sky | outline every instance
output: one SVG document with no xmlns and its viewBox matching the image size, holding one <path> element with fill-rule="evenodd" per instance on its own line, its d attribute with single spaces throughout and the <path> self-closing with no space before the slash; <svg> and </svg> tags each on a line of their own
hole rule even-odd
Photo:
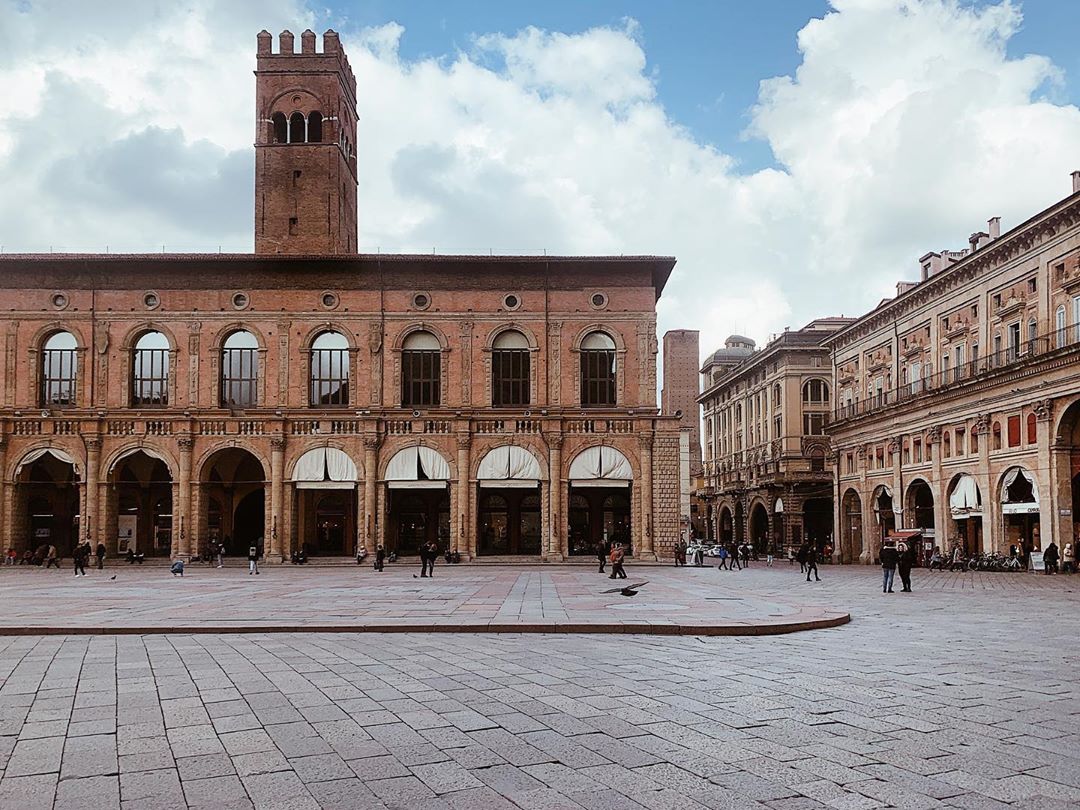
<svg viewBox="0 0 1080 810">
<path fill-rule="evenodd" d="M 0 250 L 17 251 L 250 251 L 252 246 L 255 34 L 260 30 L 339 30 L 358 81 L 360 250 L 674 255 L 679 261 L 658 305 L 659 329 L 699 328 L 703 356 L 735 332 L 759 341 L 820 316 L 863 314 L 917 272 L 916 258 L 930 250 L 961 247 L 995 215 L 1006 230 L 1070 193 L 1069 172 L 1080 167 L 1080 66 L 1080 4 L 1071 0 L 715 0 L 637 1 L 323 0 L 111 0 L 0 0 L 0 75 L 10 99 L 0 110 Z"/>
</svg>

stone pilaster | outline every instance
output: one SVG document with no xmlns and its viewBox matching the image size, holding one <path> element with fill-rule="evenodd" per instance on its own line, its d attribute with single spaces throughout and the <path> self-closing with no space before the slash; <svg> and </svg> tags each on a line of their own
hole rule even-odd
<svg viewBox="0 0 1080 810">
<path fill-rule="evenodd" d="M 100 454 L 102 443 L 100 437 L 95 435 L 85 437 L 85 443 L 87 455 L 85 470 L 85 492 L 81 523 L 80 527 L 83 538 L 96 548 L 97 538 L 101 536 L 99 513 L 98 507 L 100 502 L 99 485 Z"/>
<path fill-rule="evenodd" d="M 271 496 L 270 555 L 276 561 L 281 561 L 284 557 L 285 553 L 283 541 L 284 535 L 284 453 L 286 441 L 284 436 L 276 436 L 270 439 L 271 449 Z"/>
<path fill-rule="evenodd" d="M 456 438 L 457 450 L 457 496 L 456 500 L 457 526 L 452 529 L 451 536 L 456 538 L 456 542 L 452 541 L 453 549 L 469 560 L 476 556 L 476 534 L 470 522 L 470 497 L 471 493 L 470 476 L 470 454 L 472 439 L 470 433 L 459 433 Z"/>
<path fill-rule="evenodd" d="M 546 560 L 563 560 L 568 554 L 567 541 L 563 529 L 568 523 L 564 500 L 565 487 L 562 480 L 562 449 L 564 441 L 562 434 L 551 433 L 544 436 L 549 451 L 548 456 L 549 464 L 547 494 L 547 506 L 544 510 L 544 520 L 548 522 L 544 531 L 545 543 L 542 554 Z"/>
<path fill-rule="evenodd" d="M 377 493 L 378 467 L 378 452 L 381 442 L 381 438 L 375 435 L 366 435 L 364 439 L 365 460 L 364 465 L 364 486 L 362 530 L 365 547 L 369 553 L 375 553 L 376 545 L 382 541 L 378 535 L 379 528 Z"/>
<path fill-rule="evenodd" d="M 644 433 L 638 435 L 639 459 L 641 467 L 640 494 L 640 530 L 638 534 L 640 541 L 638 555 L 643 559 L 656 559 L 657 555 L 654 547 L 653 506 L 653 437 L 651 433 Z"/>
</svg>

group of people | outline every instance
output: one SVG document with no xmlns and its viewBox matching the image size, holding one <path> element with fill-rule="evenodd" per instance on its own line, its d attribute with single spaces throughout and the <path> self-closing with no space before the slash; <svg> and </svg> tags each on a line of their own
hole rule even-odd
<svg viewBox="0 0 1080 810">
<path fill-rule="evenodd" d="M 97 564 L 97 568 L 101 571 L 104 567 L 104 562 L 106 554 L 106 546 L 102 543 L 98 543 L 96 550 L 89 541 L 77 545 L 73 551 L 73 560 L 74 576 L 86 576 L 86 572 L 85 567 L 92 557 L 96 558 Z"/>
<path fill-rule="evenodd" d="M 915 563 L 915 547 L 902 540 L 899 541 L 893 538 L 886 538 L 880 553 L 880 560 L 883 571 L 883 593 L 894 593 L 893 587 L 895 576 L 899 569 L 902 585 L 902 592 L 912 592 L 911 583 L 911 570 Z"/>
<path fill-rule="evenodd" d="M 605 573 L 605 564 L 611 563 L 611 572 L 608 578 L 615 579 L 620 578 L 625 579 L 626 575 L 624 567 L 625 563 L 626 551 L 622 542 L 613 542 L 609 549 L 607 544 L 601 542 L 596 545 L 596 554 L 599 564 L 598 573 Z"/>
</svg>

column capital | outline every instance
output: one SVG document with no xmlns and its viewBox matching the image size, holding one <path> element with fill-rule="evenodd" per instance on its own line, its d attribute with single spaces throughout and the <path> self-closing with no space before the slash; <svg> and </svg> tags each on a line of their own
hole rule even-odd
<svg viewBox="0 0 1080 810">
<path fill-rule="evenodd" d="M 383 438 L 378 435 L 365 435 L 363 439 L 364 447 L 366 451 L 377 451 L 382 444 Z"/>
<path fill-rule="evenodd" d="M 472 443 L 472 435 L 467 433 L 465 433 L 456 435 L 456 441 L 458 450 L 465 450 L 470 448 Z"/>
<path fill-rule="evenodd" d="M 270 440 L 271 449 L 275 452 L 283 452 L 285 447 L 286 441 L 283 436 L 273 436 Z"/>
<path fill-rule="evenodd" d="M 638 445 L 641 450 L 651 450 L 653 445 L 653 437 L 652 433 L 645 432 L 647 433 L 639 433 L 637 437 Z"/>
<path fill-rule="evenodd" d="M 544 433 L 544 439 L 550 450 L 557 450 L 562 448 L 564 441 L 564 436 L 559 433 Z"/>
<path fill-rule="evenodd" d="M 1047 422 L 1052 418 L 1053 412 L 1053 401 L 1049 398 L 1035 401 L 1032 405 L 1037 421 Z"/>
<path fill-rule="evenodd" d="M 88 452 L 100 452 L 102 445 L 102 441 L 100 436 L 92 435 L 94 436 L 85 436 L 84 439 Z M 0 436 L 0 445 L 3 445 L 3 436 Z"/>
<path fill-rule="evenodd" d="M 189 436 L 182 436 L 177 441 L 179 449 L 184 453 L 189 453 L 192 451 L 194 443 L 193 439 Z"/>
</svg>

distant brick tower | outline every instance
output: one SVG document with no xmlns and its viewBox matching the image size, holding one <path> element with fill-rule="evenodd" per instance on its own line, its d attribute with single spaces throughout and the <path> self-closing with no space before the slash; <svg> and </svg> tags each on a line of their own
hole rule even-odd
<svg viewBox="0 0 1080 810">
<path fill-rule="evenodd" d="M 696 399 L 699 393 L 699 332 L 695 330 L 670 330 L 663 335 L 663 385 L 661 393 L 661 409 L 664 414 L 673 415 L 678 411 L 682 411 L 681 426 L 690 430 L 690 472 L 692 476 L 700 475 L 702 464 L 700 433 L 700 409 Z"/>
<path fill-rule="evenodd" d="M 316 53 L 316 34 L 308 29 L 301 34 L 301 53 L 294 53 L 294 35 L 286 30 L 279 35 L 280 53 L 272 53 L 272 36 L 264 30 L 257 35 L 256 103 L 255 248 L 256 254 L 353 254 L 357 252 L 356 82 L 336 32 L 324 33 L 322 53 Z"/>
</svg>

